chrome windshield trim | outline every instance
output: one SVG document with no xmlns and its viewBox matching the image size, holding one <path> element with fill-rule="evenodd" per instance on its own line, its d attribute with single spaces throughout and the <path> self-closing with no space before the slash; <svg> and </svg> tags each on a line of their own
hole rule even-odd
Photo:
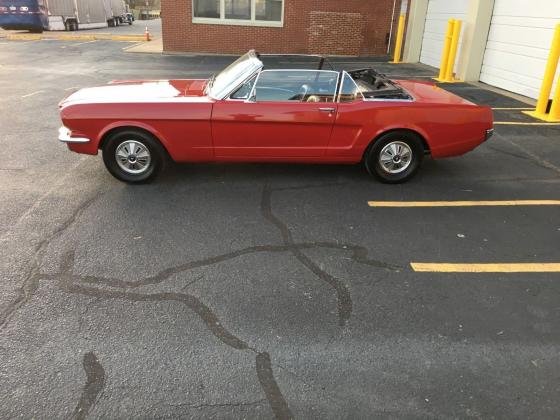
<svg viewBox="0 0 560 420">
<path fill-rule="evenodd" d="M 259 59 L 255 51 L 253 49 L 246 54 L 248 59 L 247 61 L 249 65 L 245 73 L 240 76 L 234 78 L 220 90 L 216 90 L 213 85 L 207 92 L 208 96 L 216 100 L 222 100 L 226 98 L 246 80 L 263 68 L 263 63 Z M 230 66 L 228 66 L 215 76 L 217 77 L 225 70 Z"/>
<path fill-rule="evenodd" d="M 71 132 L 67 127 L 63 126 L 62 125 L 59 129 L 58 139 L 60 142 L 67 143 L 87 143 L 91 141 L 89 138 L 81 137 L 71 137 Z"/>
<path fill-rule="evenodd" d="M 340 103 L 340 99 L 342 92 L 342 90 L 344 83 L 345 76 L 349 76 L 348 77 L 352 82 L 356 88 L 356 92 L 360 96 L 355 98 L 355 100 L 365 100 L 364 96 L 363 95 L 358 86 L 350 74 L 345 70 L 344 69 L 341 73 L 342 75 L 338 92 L 337 102 Z"/>
</svg>

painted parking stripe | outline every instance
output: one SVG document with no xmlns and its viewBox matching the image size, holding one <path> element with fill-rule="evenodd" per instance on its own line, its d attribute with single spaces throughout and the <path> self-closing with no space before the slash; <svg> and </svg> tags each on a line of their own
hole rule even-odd
<svg viewBox="0 0 560 420">
<path fill-rule="evenodd" d="M 530 126 L 560 126 L 560 123 L 548 122 L 514 122 L 500 121 L 496 121 L 492 124 L 497 125 L 509 125 Z"/>
<path fill-rule="evenodd" d="M 96 40 L 90 40 L 92 41 L 80 42 L 82 43 L 73 44 L 72 46 L 84 45 L 85 44 L 94 43 L 98 41 Z"/>
<path fill-rule="evenodd" d="M 33 96 L 44 92 L 43 90 L 38 90 L 40 91 L 36 91 L 22 96 L 20 97 L 25 98 Z"/>
<path fill-rule="evenodd" d="M 465 207 L 488 206 L 541 206 L 560 205 L 560 200 L 506 200 L 502 201 L 368 201 L 368 205 L 371 207 L 386 207 L 399 208 L 422 207 Z"/>
<path fill-rule="evenodd" d="M 535 108 L 519 107 L 493 107 L 492 110 L 532 110 Z"/>
<path fill-rule="evenodd" d="M 453 263 L 428 263 L 410 262 L 411 268 L 416 272 L 430 272 L 453 273 L 541 273 L 560 272 L 560 263 L 483 263 L 465 264 L 461 263 L 457 264 Z"/>
</svg>

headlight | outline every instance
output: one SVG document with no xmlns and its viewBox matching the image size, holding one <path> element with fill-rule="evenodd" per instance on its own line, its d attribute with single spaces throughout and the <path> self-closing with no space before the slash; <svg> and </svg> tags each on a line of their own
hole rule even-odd
<svg viewBox="0 0 560 420">
<path fill-rule="evenodd" d="M 26 6 L 23 6 L 18 9 L 21 11 L 27 11 L 30 9 Z"/>
</svg>

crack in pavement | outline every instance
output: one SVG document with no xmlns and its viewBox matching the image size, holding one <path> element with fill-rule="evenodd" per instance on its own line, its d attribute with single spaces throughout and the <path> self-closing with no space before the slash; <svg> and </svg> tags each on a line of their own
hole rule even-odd
<svg viewBox="0 0 560 420">
<path fill-rule="evenodd" d="M 270 356 L 268 353 L 265 352 L 256 354 L 256 369 L 258 378 L 262 388 L 277 419 L 293 419 L 294 417 L 285 399 L 282 394 L 274 377 Z"/>
<path fill-rule="evenodd" d="M 65 232 L 78 218 L 101 194 L 96 195 L 85 202 L 57 229 L 37 246 L 31 270 L 24 283 L 21 296 L 10 305 L 10 316 L 37 291 L 39 279 L 56 279 L 62 292 L 104 299 L 120 299 L 135 302 L 175 302 L 183 304 L 196 314 L 216 338 L 233 349 L 253 352 L 256 356 L 256 368 L 258 380 L 276 418 L 291 419 L 293 415 L 274 377 L 270 355 L 266 352 L 260 352 L 225 328 L 216 314 L 198 298 L 188 293 L 167 292 L 147 294 L 124 290 L 151 284 L 159 284 L 174 275 L 196 268 L 209 266 L 246 255 L 264 252 L 289 252 L 318 278 L 333 288 L 337 296 L 337 303 L 340 325 L 344 327 L 352 312 L 352 302 L 349 291 L 344 283 L 329 274 L 304 254 L 302 250 L 316 248 L 334 249 L 352 252 L 351 259 L 359 263 L 392 271 L 399 271 L 401 267 L 368 258 L 368 252 L 365 247 L 331 242 L 319 242 L 295 243 L 286 223 L 280 220 L 272 211 L 271 197 L 273 190 L 264 184 L 261 200 L 261 215 L 281 232 L 283 245 L 263 245 L 249 247 L 221 255 L 209 257 L 165 269 L 153 276 L 136 281 L 128 281 L 116 278 L 107 278 L 76 275 L 72 273 L 75 261 L 75 251 L 70 251 L 63 256 L 60 272 L 56 274 L 40 274 L 39 267 L 44 253 L 50 242 Z M 84 418 L 94 405 L 104 384 L 104 371 L 93 353 L 88 353 L 84 358 L 84 369 L 88 377 L 84 392 L 74 413 L 74 418 Z M 110 290 L 87 286 L 83 284 L 94 283 L 120 289 Z M 5 317 L 1 327 L 9 317 Z M 293 188 L 277 188 L 283 190 Z"/>
<path fill-rule="evenodd" d="M 560 168 L 554 164 L 546 160 L 539 157 L 539 156 L 528 150 L 524 147 L 511 140 L 500 137 L 501 139 L 520 150 L 538 165 L 545 168 L 553 171 L 560 174 Z"/>
<path fill-rule="evenodd" d="M 321 280 L 325 282 L 335 290 L 337 298 L 337 305 L 339 321 L 339 326 L 344 326 L 350 318 L 352 311 L 352 299 L 348 288 L 343 282 L 327 273 L 302 252 L 300 248 L 294 242 L 293 237 L 286 223 L 282 221 L 273 213 L 272 208 L 271 198 L 273 190 L 269 188 L 268 184 L 264 184 L 261 201 L 261 213 L 264 218 L 277 227 L 281 234 L 284 243 L 289 249 L 296 259 Z"/>
<path fill-rule="evenodd" d="M 148 294 L 121 291 L 103 290 L 98 288 L 81 286 L 73 281 L 75 277 L 71 272 L 74 263 L 75 253 L 72 251 L 65 255 L 62 266 L 62 272 L 58 275 L 60 288 L 64 291 L 71 294 L 76 294 L 98 298 L 127 300 L 134 302 L 158 302 L 173 301 L 184 304 L 186 306 L 198 315 L 215 337 L 225 344 L 235 349 L 240 350 L 250 349 L 248 344 L 231 333 L 223 326 L 219 318 L 213 313 L 211 309 L 195 296 L 185 293 L 176 293 L 172 292 Z"/>
<path fill-rule="evenodd" d="M 93 352 L 89 352 L 84 355 L 82 364 L 86 375 L 86 382 L 83 388 L 82 394 L 78 403 L 71 417 L 73 419 L 82 420 L 86 418 L 89 412 L 96 403 L 105 384 L 105 372 L 102 366 Z"/>
<path fill-rule="evenodd" d="M 223 254 L 192 261 L 172 267 L 167 268 L 151 276 L 138 280 L 125 280 L 114 278 L 86 275 L 73 275 L 83 282 L 100 284 L 112 287 L 127 289 L 128 288 L 137 288 L 143 286 L 158 284 L 177 274 L 198 268 L 210 266 L 246 255 L 261 253 L 291 252 L 295 249 L 301 250 L 302 249 L 323 248 L 340 250 L 345 251 L 352 251 L 351 259 L 359 263 L 391 271 L 399 271 L 402 267 L 376 260 L 367 257 L 368 252 L 366 248 L 361 246 L 350 244 L 342 244 L 331 242 L 310 242 L 306 243 L 295 243 L 283 245 L 260 245 L 243 248 L 238 250 Z"/>
<path fill-rule="evenodd" d="M 248 402 L 241 402 L 219 403 L 214 403 L 192 404 L 185 403 L 177 404 L 168 404 L 169 406 L 174 407 L 186 407 L 198 409 L 211 408 L 237 407 L 251 406 L 258 405 L 264 402 L 267 402 L 267 399 L 260 399 L 260 400 Z"/>
<path fill-rule="evenodd" d="M 62 235 L 74 224 L 81 214 L 99 198 L 105 192 L 101 192 L 91 197 L 85 201 L 75 209 L 71 216 L 67 219 L 46 238 L 39 242 L 35 248 L 30 266 L 21 287 L 17 291 L 17 295 L 15 299 L 7 305 L 5 310 L 0 313 L 0 332 L 17 310 L 29 301 L 38 288 L 39 284 L 39 279 L 42 277 L 40 271 L 40 265 L 45 252 L 51 242 Z"/>
<path fill-rule="evenodd" d="M 166 293 L 146 294 L 123 291 L 109 291 L 91 287 L 85 287 L 73 282 L 72 269 L 74 265 L 75 255 L 74 251 L 70 251 L 65 256 L 61 265 L 61 273 L 57 276 L 60 289 L 68 293 L 89 296 L 103 299 L 122 299 L 137 302 L 153 302 L 174 301 L 184 304 L 199 316 L 215 337 L 228 346 L 238 350 L 248 350 L 256 354 L 256 366 L 259 382 L 276 417 L 281 419 L 293 418 L 286 402 L 274 378 L 269 354 L 260 352 L 227 330 L 216 315 L 200 299 L 185 293 Z M 91 402 L 88 406 L 81 403 L 86 397 L 82 396 L 76 412 L 79 407 L 86 407 L 85 414 L 92 407 L 98 392 L 95 394 L 95 398 L 91 398 L 92 392 L 88 392 L 86 402 Z M 51 274 L 48 278 L 54 278 Z"/>
</svg>

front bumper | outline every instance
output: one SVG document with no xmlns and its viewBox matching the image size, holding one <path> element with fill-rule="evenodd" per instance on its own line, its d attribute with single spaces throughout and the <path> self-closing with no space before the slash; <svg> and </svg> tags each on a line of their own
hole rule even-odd
<svg viewBox="0 0 560 420">
<path fill-rule="evenodd" d="M 64 126 L 61 126 L 59 129 L 58 140 L 64 143 L 88 143 L 91 141 L 89 138 L 81 137 L 71 137 L 71 130 Z"/>
</svg>

